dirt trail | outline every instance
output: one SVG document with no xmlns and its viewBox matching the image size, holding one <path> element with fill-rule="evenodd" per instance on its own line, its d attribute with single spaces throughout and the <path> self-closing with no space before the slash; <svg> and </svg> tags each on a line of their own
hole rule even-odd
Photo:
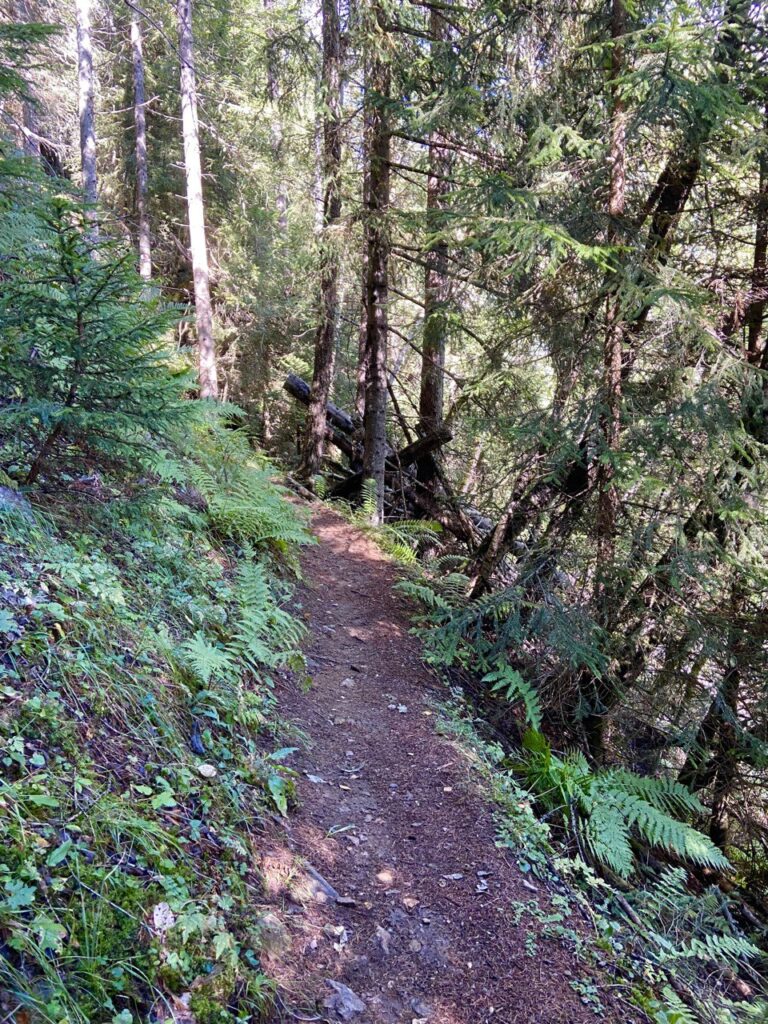
<svg viewBox="0 0 768 1024">
<path fill-rule="evenodd" d="M 515 926 L 515 905 L 536 899 L 546 909 L 550 895 L 521 875 L 509 852 L 496 848 L 490 809 L 475 788 L 466 760 L 455 746 L 437 735 L 429 703 L 439 687 L 420 660 L 418 643 L 410 634 L 406 603 L 391 589 L 397 578 L 393 567 L 370 540 L 328 511 L 321 511 L 312 522 L 321 544 L 305 551 L 303 603 L 312 632 L 308 652 L 313 683 L 308 693 L 287 680 L 279 694 L 281 712 L 310 738 L 306 747 L 290 761 L 300 772 L 300 808 L 291 818 L 287 843 L 274 837 L 265 849 L 261 870 L 272 899 L 275 955 L 269 965 L 282 987 L 283 1019 L 348 1020 L 361 1024 L 518 1024 L 595 1021 L 595 1013 L 582 1004 L 569 982 L 589 980 L 589 969 L 560 943 L 537 939 L 537 948 L 525 947 L 530 918 Z M 355 994 L 334 992 L 327 978 L 343 984 Z M 327 881 L 342 899 L 323 889 Z"/>
</svg>

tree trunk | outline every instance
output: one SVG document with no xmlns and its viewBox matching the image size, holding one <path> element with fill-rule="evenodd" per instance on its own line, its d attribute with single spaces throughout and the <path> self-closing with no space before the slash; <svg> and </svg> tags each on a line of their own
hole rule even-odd
<svg viewBox="0 0 768 1024">
<path fill-rule="evenodd" d="M 278 175 L 277 192 L 275 199 L 275 207 L 277 215 L 277 225 L 281 235 L 287 231 L 288 223 L 287 213 L 288 207 L 287 189 L 282 178 L 284 133 L 279 111 L 280 89 L 278 74 L 279 63 L 275 49 L 276 32 L 271 23 L 267 29 L 267 57 L 266 61 L 267 77 L 267 95 L 270 111 L 270 145 L 274 167 Z M 275 0 L 264 0 L 264 8 L 268 13 L 273 10 Z"/>
<path fill-rule="evenodd" d="M 603 450 L 597 473 L 598 499 L 598 576 L 613 559 L 618 505 L 618 492 L 613 483 L 614 470 L 610 460 L 619 440 L 622 387 L 622 361 L 624 326 L 621 321 L 621 300 L 617 289 L 612 289 L 608 300 L 607 325 L 604 348 L 603 391 L 603 408 L 600 420 Z M 613 44 L 609 87 L 612 103 L 609 158 L 610 170 L 608 208 L 608 244 L 614 246 L 618 245 L 622 234 L 620 222 L 625 212 L 626 167 L 625 162 L 626 136 L 626 110 L 618 85 L 623 70 L 623 45 L 621 41 L 626 29 L 626 14 L 623 0 L 613 0 L 611 24 L 611 32 Z"/>
<path fill-rule="evenodd" d="M 388 305 L 389 240 L 386 220 L 390 199 L 390 158 L 391 138 L 388 112 L 385 105 L 389 96 L 390 76 L 388 67 L 375 52 L 371 51 L 365 101 L 370 117 L 370 183 L 366 214 L 367 218 L 368 250 L 366 300 L 366 339 L 367 355 L 364 430 L 365 438 L 364 475 L 376 483 L 376 510 L 373 520 L 381 523 L 384 512 L 384 482 L 387 447 L 386 441 Z"/>
<path fill-rule="evenodd" d="M 763 333 L 766 305 L 768 301 L 768 271 L 767 267 L 768 245 L 768 156 L 764 150 L 759 157 L 759 186 L 753 263 L 750 300 L 745 319 L 747 330 L 747 357 L 752 364 L 759 365 L 765 361 L 766 347 L 763 338 Z M 768 128 L 768 111 L 765 124 Z"/>
<path fill-rule="evenodd" d="M 191 0 L 176 0 L 179 30 L 180 79 L 183 135 L 186 177 L 190 248 L 193 272 L 198 348 L 198 371 L 201 398 L 218 398 L 218 381 L 214 339 L 204 207 L 197 107 L 196 77 L 195 76 Z"/>
<path fill-rule="evenodd" d="M 25 156 L 41 159 L 41 146 L 38 131 L 36 106 L 33 98 L 26 96 L 22 99 L 22 122 L 21 126 L 22 140 L 22 145 Z M 27 24 L 36 20 L 28 0 L 13 0 L 11 7 L 11 16 L 14 23 Z"/>
<path fill-rule="evenodd" d="M 91 0 L 75 0 L 77 33 L 78 80 L 78 103 L 82 181 L 84 198 L 90 208 L 88 216 L 96 233 L 96 206 L 98 194 L 97 159 L 94 98 L 95 90 L 91 33 Z"/>
<path fill-rule="evenodd" d="M 355 410 L 361 421 L 364 421 L 365 409 L 365 398 L 368 362 L 368 334 L 367 329 L 368 259 L 371 225 L 365 214 L 368 209 L 370 189 L 370 106 L 364 103 L 362 115 L 363 119 L 362 136 L 360 140 L 361 158 L 361 207 L 364 212 L 363 227 L 363 243 L 361 256 L 360 283 L 361 294 L 360 305 L 360 320 L 358 338 L 358 356 L 356 378 Z M 368 54 L 364 51 L 363 60 L 363 79 L 367 82 L 369 78 Z"/>
<path fill-rule="evenodd" d="M 326 408 L 333 378 L 335 346 L 338 317 L 338 285 L 340 261 L 338 229 L 341 213 L 341 42 L 338 0 L 323 0 L 323 60 L 322 83 L 323 125 L 323 227 L 321 248 L 320 319 L 315 345 L 314 368 L 305 447 L 301 476 L 308 481 L 320 471 L 326 431 Z"/>
<path fill-rule="evenodd" d="M 145 281 L 151 280 L 151 240 L 148 207 L 148 168 L 145 105 L 146 101 L 142 37 L 141 26 L 138 15 L 134 14 L 131 23 L 131 42 L 134 94 L 135 153 L 136 167 L 136 209 L 138 224 L 139 273 Z"/>
<path fill-rule="evenodd" d="M 443 391 L 448 303 L 450 286 L 447 243 L 432 240 L 442 230 L 452 162 L 452 152 L 441 145 L 440 130 L 433 130 L 429 137 L 426 212 L 426 228 L 428 239 L 425 274 L 424 302 L 425 314 L 422 343 L 421 381 L 419 403 L 420 430 L 425 433 L 439 429 L 443 421 Z M 431 7 L 430 12 L 430 53 L 437 56 L 449 35 L 447 22 L 437 7 Z M 419 467 L 419 481 L 428 486 L 434 486 L 434 476 L 429 469 L 434 461 L 430 460 Z"/>
</svg>

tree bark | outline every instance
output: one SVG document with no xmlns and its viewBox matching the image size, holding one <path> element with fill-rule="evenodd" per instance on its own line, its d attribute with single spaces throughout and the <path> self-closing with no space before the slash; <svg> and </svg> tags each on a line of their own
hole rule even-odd
<svg viewBox="0 0 768 1024">
<path fill-rule="evenodd" d="M 78 104 L 82 183 L 84 198 L 89 207 L 88 218 L 95 234 L 97 213 L 95 208 L 98 196 L 97 155 L 95 123 L 95 87 L 91 33 L 91 0 L 75 0 L 77 37 L 78 81 Z"/>
<path fill-rule="evenodd" d="M 197 107 L 197 97 L 194 55 L 191 0 L 177 0 L 179 40 L 181 103 L 190 246 L 193 273 L 198 347 L 198 373 L 201 398 L 218 398 L 218 381 L 214 339 L 207 243 L 206 234 Z"/>
<path fill-rule="evenodd" d="M 387 375 L 389 242 L 387 220 L 390 197 L 390 157 L 391 141 L 389 115 L 386 106 L 389 97 L 390 79 L 389 67 L 373 49 L 381 44 L 377 39 L 369 57 L 369 77 L 367 82 L 365 101 L 370 117 L 370 181 L 367 207 L 368 251 L 366 295 L 366 338 L 367 356 L 364 425 L 365 442 L 364 461 L 364 475 L 374 481 L 376 490 L 376 510 L 373 517 L 375 522 L 383 522 L 385 462 L 387 451 L 386 433 Z"/>
<path fill-rule="evenodd" d="M 275 207 L 277 215 L 277 226 L 282 235 L 288 230 L 288 199 L 286 187 L 282 177 L 284 133 L 279 111 L 280 85 L 278 74 L 278 61 L 275 49 L 276 33 L 273 26 L 269 25 L 267 31 L 267 95 L 270 111 L 270 145 L 274 167 L 278 174 L 277 191 L 275 198 Z M 264 11 L 271 12 L 274 6 L 274 0 L 264 0 Z"/>
<path fill-rule="evenodd" d="M 320 260 L 320 318 L 315 345 L 312 391 L 309 409 L 304 456 L 300 476 L 308 481 L 321 470 L 326 428 L 326 406 L 332 384 L 338 316 L 338 284 L 340 264 L 338 229 L 341 213 L 341 122 L 342 54 L 338 0 L 323 0 L 323 59 L 322 82 L 323 126 L 323 225 Z"/>
<path fill-rule="evenodd" d="M 745 318 L 747 333 L 747 357 L 750 363 L 760 366 L 765 363 L 765 356 L 768 349 L 763 338 L 766 305 L 768 300 L 768 156 L 764 150 L 759 155 L 759 186 L 757 202 L 755 240 L 750 299 Z M 768 127 L 768 110 L 764 124 Z"/>
<path fill-rule="evenodd" d="M 367 300 L 368 258 L 371 226 L 366 214 L 368 209 L 370 186 L 370 106 L 364 103 L 362 114 L 363 124 L 360 142 L 361 154 L 361 207 L 364 212 L 363 227 L 363 243 L 361 255 L 360 288 L 360 320 L 358 336 L 358 354 L 356 379 L 355 410 L 360 419 L 364 422 L 365 408 L 365 398 L 368 362 Z M 363 81 L 368 81 L 369 76 L 368 55 L 364 51 L 363 60 Z"/>
<path fill-rule="evenodd" d="M 442 230 L 452 164 L 452 152 L 441 145 L 441 132 L 435 128 L 430 135 L 428 149 L 428 165 L 426 215 L 427 246 L 424 293 L 425 316 L 422 341 L 422 354 L 419 411 L 420 430 L 425 433 L 439 429 L 443 421 L 443 387 L 446 345 L 447 311 L 451 281 L 448 275 L 448 248 L 446 242 L 433 239 Z M 437 56 L 449 35 L 448 23 L 438 7 L 431 7 L 429 17 L 430 39 L 430 52 L 433 57 Z M 419 480 L 426 486 L 434 486 L 434 474 L 429 470 L 434 461 L 430 460 L 419 466 Z"/>
<path fill-rule="evenodd" d="M 604 570 L 613 562 L 619 494 L 613 482 L 614 470 L 611 460 L 620 438 L 622 389 L 622 366 L 624 331 L 619 288 L 613 288 L 608 298 L 607 323 L 603 359 L 603 407 L 600 418 L 600 428 L 602 436 L 602 456 L 597 469 L 598 504 L 597 524 L 598 536 L 598 598 L 601 603 L 606 597 Z M 619 84 L 624 64 L 622 39 L 626 30 L 626 13 L 623 0 L 613 0 L 611 21 L 612 51 L 609 87 L 612 108 L 611 113 L 609 155 L 610 171 L 608 205 L 608 244 L 617 247 L 622 235 L 621 224 L 625 211 L 626 173 L 626 111 Z"/>
<path fill-rule="evenodd" d="M 136 169 L 136 209 L 138 225 L 139 273 L 144 280 L 149 281 L 152 273 L 151 254 L 151 239 L 148 206 L 148 165 L 146 127 L 146 103 L 142 32 L 138 15 L 134 14 L 131 21 L 131 42 L 134 94 L 135 153 Z"/>
</svg>

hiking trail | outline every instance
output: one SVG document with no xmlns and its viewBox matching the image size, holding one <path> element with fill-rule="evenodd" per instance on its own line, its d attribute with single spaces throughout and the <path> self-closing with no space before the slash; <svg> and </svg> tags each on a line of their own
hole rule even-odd
<svg viewBox="0 0 768 1024">
<path fill-rule="evenodd" d="M 301 598 L 311 633 L 307 649 L 312 685 L 308 691 L 290 676 L 277 687 L 282 715 L 309 739 L 289 763 L 298 771 L 299 804 L 283 834 L 268 836 L 260 866 L 271 904 L 265 930 L 273 932 L 269 970 L 281 987 L 279 1020 L 351 1021 L 355 1024 L 577 1024 L 595 1020 L 595 1011 L 583 1004 L 569 982 L 595 984 L 594 971 L 560 942 L 528 935 L 538 926 L 527 915 L 515 926 L 516 908 L 535 899 L 547 911 L 551 894 L 539 881 L 527 878 L 516 865 L 512 851 L 496 847 L 491 808 L 480 792 L 465 753 L 435 731 L 434 702 L 441 696 L 439 684 L 420 659 L 420 644 L 411 634 L 406 601 L 392 590 L 397 570 L 371 539 L 325 508 L 315 514 L 312 524 L 320 543 L 304 550 Z"/>
</svg>

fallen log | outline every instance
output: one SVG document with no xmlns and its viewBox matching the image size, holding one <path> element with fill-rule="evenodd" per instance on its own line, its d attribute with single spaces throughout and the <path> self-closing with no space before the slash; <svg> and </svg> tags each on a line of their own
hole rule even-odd
<svg viewBox="0 0 768 1024">
<path fill-rule="evenodd" d="M 388 456 L 385 463 L 387 471 L 394 472 L 400 472 L 441 447 L 452 439 L 452 433 L 444 427 L 430 433 Z M 355 494 L 361 489 L 365 474 L 361 471 L 353 474 L 330 491 L 330 497 L 348 497 Z"/>
<path fill-rule="evenodd" d="M 329 401 L 326 406 L 326 417 L 328 422 L 338 430 L 345 434 L 351 435 L 355 432 L 356 426 L 351 416 Z M 283 387 L 285 391 L 302 404 L 308 407 L 310 402 L 311 389 L 309 384 L 297 375 L 289 374 L 284 383 Z"/>
</svg>

